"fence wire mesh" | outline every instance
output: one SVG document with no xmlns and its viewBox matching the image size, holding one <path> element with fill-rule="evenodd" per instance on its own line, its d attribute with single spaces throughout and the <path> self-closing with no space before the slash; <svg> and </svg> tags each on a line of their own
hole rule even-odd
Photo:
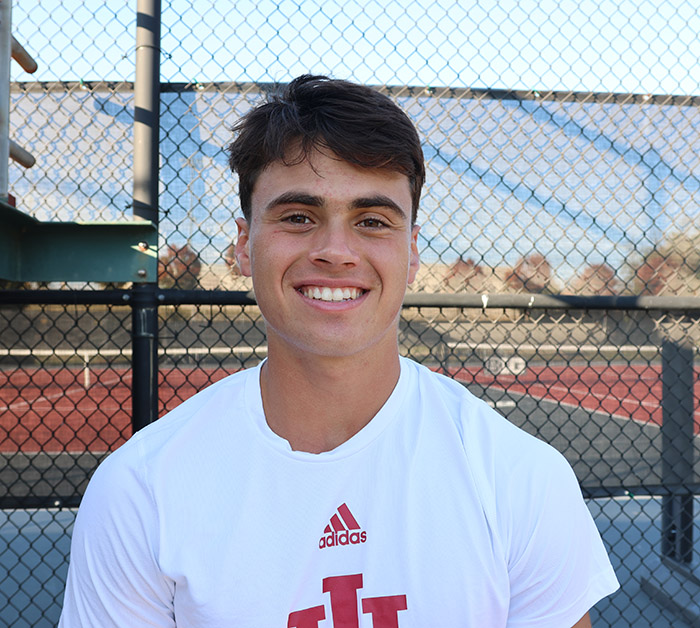
<svg viewBox="0 0 700 628">
<path fill-rule="evenodd" d="M 388 94 L 410 113 L 421 133 L 429 173 L 419 216 L 422 267 L 412 293 L 441 295 L 522 294 L 700 297 L 700 112 L 697 37 L 700 14 L 694 2 L 641 0 L 633 6 L 606 0 L 552 4 L 435 2 L 169 2 L 162 11 L 159 286 L 165 290 L 250 291 L 251 285 L 238 272 L 231 252 L 238 209 L 237 187 L 225 164 L 230 125 L 271 89 L 306 71 L 368 83 Z M 678 539 L 700 539 L 697 516 L 671 540 L 663 512 L 674 506 L 697 514 L 700 477 L 697 349 L 700 344 L 699 309 L 680 309 L 672 299 L 661 309 L 520 308 L 413 306 L 404 308 L 400 332 L 401 352 L 457 379 L 515 423 L 558 448 L 572 464 L 621 580 L 622 590 L 594 609 L 594 626 L 697 626 L 687 609 L 662 604 L 649 578 L 669 556 L 697 572 L 697 548 L 688 558 Z M 0 280 L 1 287 L 32 293 L 22 301 L 0 290 L 0 626 L 52 626 L 57 621 L 65 579 L 70 530 L 85 484 L 99 462 L 131 435 L 132 323 L 129 305 L 85 305 L 79 294 L 129 287 L 97 284 L 23 284 Z M 131 217 L 136 9 L 134 4 L 26 1 L 13 6 L 13 32 L 40 64 L 34 77 L 12 67 L 10 137 L 36 155 L 33 169 L 10 166 L 10 187 L 20 209 L 42 220 L 114 220 Z M 226 374 L 258 363 L 266 354 L 265 329 L 256 306 L 184 304 L 159 306 L 159 414 Z M 73 305 L 45 304 L 46 287 L 76 294 Z M 681 585 L 678 596 L 699 594 L 691 578 Z"/>
</svg>

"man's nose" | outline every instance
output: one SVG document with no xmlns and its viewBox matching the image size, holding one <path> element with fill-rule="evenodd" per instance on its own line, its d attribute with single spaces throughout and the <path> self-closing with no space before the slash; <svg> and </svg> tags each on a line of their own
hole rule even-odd
<svg viewBox="0 0 700 628">
<path fill-rule="evenodd" d="M 326 225 L 317 232 L 310 255 L 313 262 L 322 264 L 343 265 L 349 265 L 356 264 L 359 259 L 351 229 L 343 225 Z"/>
</svg>

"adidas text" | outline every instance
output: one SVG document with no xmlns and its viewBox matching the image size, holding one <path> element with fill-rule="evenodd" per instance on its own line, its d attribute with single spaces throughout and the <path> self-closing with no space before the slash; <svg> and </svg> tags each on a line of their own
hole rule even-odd
<svg viewBox="0 0 700 628">
<path fill-rule="evenodd" d="M 318 548 L 323 549 L 327 547 L 353 545 L 365 543 L 367 538 L 366 531 L 352 531 L 345 530 L 338 532 L 332 532 L 321 537 Z"/>
</svg>

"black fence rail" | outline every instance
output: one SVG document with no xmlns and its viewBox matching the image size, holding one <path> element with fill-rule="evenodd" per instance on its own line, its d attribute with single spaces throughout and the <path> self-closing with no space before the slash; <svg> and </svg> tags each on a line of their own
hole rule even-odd
<svg viewBox="0 0 700 628">
<path fill-rule="evenodd" d="M 622 581 L 622 591 L 596 610 L 599 625 L 675 626 L 696 620 L 686 604 L 672 610 L 663 586 L 678 580 L 677 589 L 692 598 L 697 540 L 697 504 L 700 493 L 700 373 L 695 365 L 700 338 L 700 299 L 663 297 L 574 297 L 563 295 L 462 295 L 416 294 L 407 296 L 400 327 L 400 352 L 456 379 L 519 426 L 558 448 L 572 464 Z M 89 477 L 100 462 L 139 428 L 216 380 L 261 361 L 267 352 L 263 322 L 251 293 L 165 290 L 153 286 L 131 290 L 17 290 L 0 292 L 0 562 L 0 625 L 49 626 L 58 618 L 66 570 L 70 527 Z"/>
</svg>

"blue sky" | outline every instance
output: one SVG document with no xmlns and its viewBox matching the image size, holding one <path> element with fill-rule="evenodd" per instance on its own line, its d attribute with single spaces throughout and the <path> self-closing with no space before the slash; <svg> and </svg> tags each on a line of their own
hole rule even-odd
<svg viewBox="0 0 700 628">
<path fill-rule="evenodd" d="M 700 54 L 700 10 L 697 0 L 520 0 L 483 1 L 469 0 L 368 1 L 248 0 L 163 1 L 163 79 L 173 81 L 283 81 L 309 70 L 374 84 L 378 83 L 495 88 L 685 94 L 700 94 L 696 64 Z M 78 2 L 74 0 L 25 0 L 14 3 L 15 34 L 43 60 L 37 80 L 133 80 L 135 12 L 136 2 Z M 16 80 L 22 72 L 14 68 Z"/>
</svg>

